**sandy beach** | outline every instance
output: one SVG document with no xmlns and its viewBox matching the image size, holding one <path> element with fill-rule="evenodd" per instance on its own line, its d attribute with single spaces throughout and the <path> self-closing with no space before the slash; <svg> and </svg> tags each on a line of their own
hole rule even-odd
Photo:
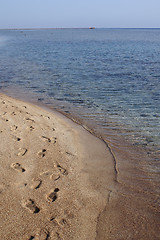
<svg viewBox="0 0 160 240">
<path fill-rule="evenodd" d="M 67 240 L 72 239 L 77 240 L 134 239 L 158 239 L 159 235 L 158 231 L 159 227 L 159 212 L 154 208 L 149 207 L 143 200 L 139 201 L 138 197 L 133 198 L 133 195 L 124 193 L 121 189 L 120 183 L 117 179 L 117 168 L 114 157 L 111 151 L 104 142 L 91 134 L 81 126 L 73 122 L 69 119 L 59 113 L 48 111 L 32 104 L 17 100 L 0 93 L 0 194 L 0 239 L 7 240 L 30 240 L 34 239 L 44 240 L 48 239 L 53 240 L 63 239 Z"/>
<path fill-rule="evenodd" d="M 107 197 L 109 198 L 110 192 L 109 185 L 114 184 L 114 168 L 111 156 L 104 143 L 70 120 L 58 114 L 54 114 L 46 111 L 38 107 L 11 98 L 1 94 L 0 97 L 0 133 L 1 137 L 0 150 L 1 169 L 0 174 L 1 181 L 0 186 L 1 214 L 0 239 L 6 240 L 15 239 L 95 239 L 96 233 L 97 220 L 98 216 L 105 206 Z M 108 169 L 107 178 L 104 178 L 104 169 Z M 109 190 L 103 189 L 106 183 Z M 97 165 L 99 169 L 96 171 Z"/>
</svg>

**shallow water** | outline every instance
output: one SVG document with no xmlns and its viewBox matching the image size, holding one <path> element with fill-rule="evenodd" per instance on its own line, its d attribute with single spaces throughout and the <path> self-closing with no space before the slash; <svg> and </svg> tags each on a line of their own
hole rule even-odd
<svg viewBox="0 0 160 240">
<path fill-rule="evenodd" d="M 66 103 L 70 103 L 76 108 L 81 108 L 81 117 L 92 119 L 106 131 L 109 129 L 121 130 L 119 133 L 130 138 L 137 144 L 142 144 L 152 146 L 160 147 L 160 106 L 159 102 L 160 98 L 160 52 L 159 48 L 160 40 L 160 30 L 144 29 L 111 30 L 105 29 L 87 30 L 64 29 L 62 30 L 34 30 L 0 31 L 0 87 L 22 87 L 24 91 L 35 94 L 39 99 L 45 103 L 50 102 L 55 99 L 59 101 L 61 106 Z"/>
<path fill-rule="evenodd" d="M 156 155 L 150 157 L 153 172 L 158 171 L 160 144 L 160 38 L 160 29 L 97 29 L 93 30 L 85 29 L 50 29 L 46 30 L 0 30 L 0 90 L 13 96 L 31 99 L 47 104 L 81 119 L 85 125 L 89 125 L 97 134 L 99 133 L 116 149 L 123 149 L 126 153 L 131 151 L 129 142 L 135 145 L 139 145 L 142 152 L 147 150 L 150 154 L 154 152 Z M 127 143 L 122 143 L 125 139 Z M 123 148 L 124 144 L 128 147 Z"/>
</svg>

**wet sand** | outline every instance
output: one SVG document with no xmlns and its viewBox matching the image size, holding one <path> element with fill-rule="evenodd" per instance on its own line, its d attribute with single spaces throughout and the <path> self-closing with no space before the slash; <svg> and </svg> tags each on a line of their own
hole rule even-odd
<svg viewBox="0 0 160 240">
<path fill-rule="evenodd" d="M 118 165 L 112 149 L 107 144 L 91 134 L 81 126 L 73 122 L 64 116 L 56 112 L 53 113 L 34 105 L 14 99 L 0 93 L 0 165 L 1 169 L 0 174 L 0 239 L 7 240 L 30 239 L 59 239 L 90 240 L 94 239 L 98 240 L 119 239 L 159 239 L 160 215 L 159 209 L 157 203 L 159 198 L 153 199 L 149 196 L 149 200 L 141 194 L 136 194 L 136 190 L 126 188 L 119 177 L 119 172 L 123 163 Z"/>
</svg>

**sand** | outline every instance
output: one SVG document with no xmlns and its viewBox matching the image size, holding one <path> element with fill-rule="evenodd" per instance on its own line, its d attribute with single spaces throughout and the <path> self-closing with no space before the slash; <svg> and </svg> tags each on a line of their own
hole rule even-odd
<svg viewBox="0 0 160 240">
<path fill-rule="evenodd" d="M 30 240 L 34 239 L 44 240 L 61 239 L 68 240 L 72 239 L 76 240 L 135 239 L 159 239 L 159 214 L 158 209 L 148 205 L 133 192 L 125 191 L 122 187 L 118 177 L 118 170 L 115 157 L 110 147 L 101 140 L 94 136 L 82 127 L 59 113 L 48 111 L 38 106 L 11 98 L 0 93 L 0 239 L 5 240 Z"/>
<path fill-rule="evenodd" d="M 0 231 L 0 239 L 6 240 L 31 239 L 96 239 L 96 228 L 99 214 L 105 208 L 106 200 L 110 194 L 109 185 L 112 186 L 115 177 L 114 166 L 111 155 L 103 142 L 89 133 L 80 126 L 60 114 L 49 112 L 39 107 L 0 94 L 0 165 L 1 169 L 0 174 L 0 210 L 1 214 Z M 108 171 L 104 171 L 107 167 Z"/>
</svg>

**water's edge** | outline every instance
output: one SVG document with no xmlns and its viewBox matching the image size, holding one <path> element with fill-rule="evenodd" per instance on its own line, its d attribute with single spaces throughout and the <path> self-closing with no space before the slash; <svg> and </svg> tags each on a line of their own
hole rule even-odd
<svg viewBox="0 0 160 240">
<path fill-rule="evenodd" d="M 124 238 L 121 239 L 126 239 L 126 233 L 130 232 L 131 236 L 136 240 L 135 236 L 142 237 L 141 239 L 151 239 L 151 229 L 153 232 L 154 239 L 157 239 L 159 220 L 160 206 L 159 191 L 159 177 L 156 183 L 154 174 L 145 169 L 146 162 L 151 163 L 148 157 L 143 153 L 139 147 L 131 146 L 123 140 L 119 146 L 113 142 L 108 141 L 101 136 L 96 135 L 99 138 L 104 142 L 111 155 L 114 162 L 114 170 L 115 174 L 114 185 L 108 187 L 111 189 L 108 197 L 106 200 L 106 205 L 103 210 L 99 215 L 97 220 L 96 239 L 106 239 L 106 234 L 110 234 L 110 230 L 114 225 L 113 236 L 119 232 Z M 40 107 L 50 112 L 62 114 L 83 127 L 87 131 L 93 135 L 96 134 L 89 127 L 83 124 L 83 120 L 79 120 L 69 114 L 64 113 L 50 106 L 28 99 L 28 101 L 21 98 L 21 100 Z M 116 216 L 116 219 L 108 216 L 108 212 L 112 216 Z M 147 227 L 147 231 L 142 228 L 143 224 Z M 135 231 L 132 227 L 132 224 L 135 224 Z M 126 227 L 123 233 L 122 225 Z M 141 161 L 136 161 L 138 156 Z M 9 96 L 16 99 L 17 97 Z M 134 221 L 138 219 L 136 223 Z M 118 144 L 119 138 L 117 142 Z"/>
<path fill-rule="evenodd" d="M 105 134 L 105 137 L 102 132 L 95 131 L 92 124 L 88 124 L 84 121 L 79 116 L 64 112 L 56 107 L 52 105 L 48 105 L 40 102 L 35 99 L 29 97 L 25 95 L 21 96 L 18 96 L 18 99 L 25 101 L 43 108 L 49 111 L 54 112 L 58 112 L 63 115 L 70 119 L 74 122 L 82 126 L 86 130 L 103 141 L 106 145 L 110 152 L 113 158 L 114 162 L 114 166 L 116 174 L 116 181 L 122 184 L 124 188 L 121 188 L 121 192 L 126 191 L 126 189 L 131 189 L 139 195 L 139 194 L 145 198 L 151 194 L 156 196 L 156 198 L 159 193 L 159 187 L 160 182 L 159 175 L 159 162 L 160 156 L 159 152 L 155 153 L 152 153 L 145 147 L 131 145 L 133 144 L 122 137 L 124 136 L 108 136 L 108 140 Z M 10 94 L 6 93 L 2 92 L 4 94 L 17 99 L 16 93 Z M 158 207 L 159 201 L 154 204 Z"/>
</svg>

